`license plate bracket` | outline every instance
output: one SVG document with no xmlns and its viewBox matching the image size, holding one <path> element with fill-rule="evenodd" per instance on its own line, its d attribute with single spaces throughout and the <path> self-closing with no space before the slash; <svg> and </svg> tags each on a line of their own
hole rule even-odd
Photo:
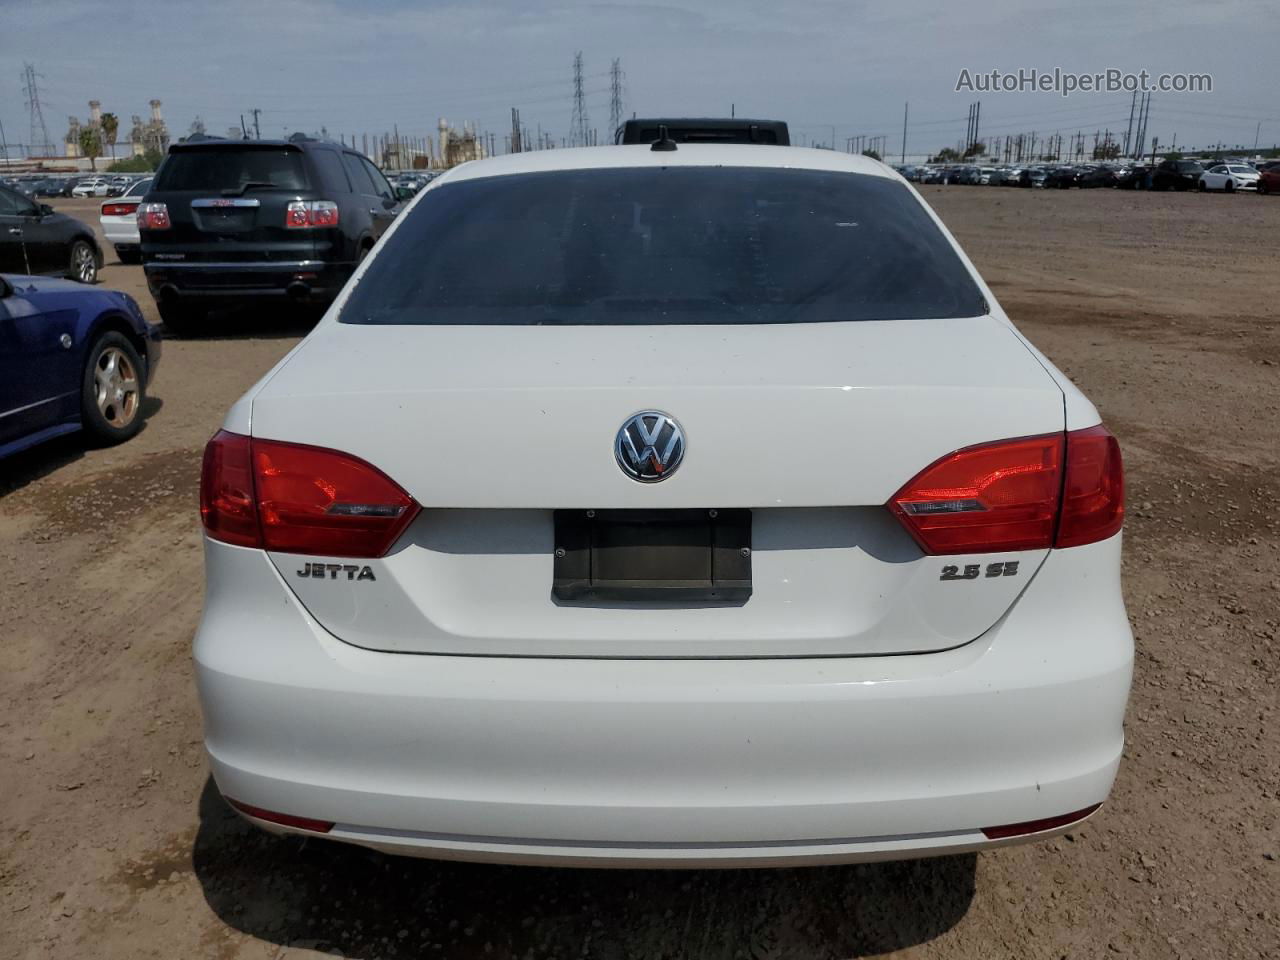
<svg viewBox="0 0 1280 960">
<path fill-rule="evenodd" d="M 621 602 L 664 601 L 726 603 L 742 603 L 752 595 L 750 509 L 703 510 L 683 509 L 679 510 L 558 510 L 554 512 L 555 542 L 552 595 L 558 600 L 574 602 L 608 601 Z"/>
</svg>

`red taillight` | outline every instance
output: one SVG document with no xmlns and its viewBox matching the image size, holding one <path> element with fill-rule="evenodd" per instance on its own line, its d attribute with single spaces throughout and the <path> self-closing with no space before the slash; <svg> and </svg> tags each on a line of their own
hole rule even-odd
<svg viewBox="0 0 1280 960">
<path fill-rule="evenodd" d="M 1117 440 L 1103 425 L 1067 434 L 1066 475 L 1063 491 L 1062 507 L 1055 547 L 1069 547 L 1092 543 L 1111 537 L 1122 529 L 1124 514 L 1124 480 L 1122 460 Z"/>
<path fill-rule="evenodd" d="M 140 230 L 165 230 L 170 229 L 171 223 L 166 204 L 161 202 L 147 202 L 138 204 L 137 211 L 137 222 Z"/>
<path fill-rule="evenodd" d="M 1118 443 L 1102 425 L 1083 430 L 988 443 L 959 450 L 940 459 L 917 476 L 890 501 L 890 506 L 927 555 L 940 555 L 1027 550 L 1077 546 L 1106 539 L 1120 530 L 1123 520 L 1123 473 Z"/>
<path fill-rule="evenodd" d="M 136 213 L 139 205 L 136 201 L 127 203 L 108 203 L 103 205 L 101 212 L 101 216 L 128 216 Z"/>
<path fill-rule="evenodd" d="M 325 821 L 272 811 L 240 802 L 230 798 L 225 798 L 233 808 L 250 817 L 277 824 L 322 833 L 328 833 L 334 828 L 335 822 Z"/>
<path fill-rule="evenodd" d="M 200 491 L 202 521 L 209 537 L 240 546 L 260 547 L 261 543 L 251 464 L 250 441 L 248 437 L 220 430 L 206 445 L 203 459 Z"/>
<path fill-rule="evenodd" d="M 1074 812 L 1044 819 L 990 827 L 981 828 L 981 832 L 989 839 L 1001 839 L 1038 833 L 1057 828 L 1085 820 L 1101 807 L 1101 802 Z"/>
<path fill-rule="evenodd" d="M 205 528 L 211 538 L 234 544 L 292 553 L 346 557 L 377 557 L 386 554 L 418 512 L 419 506 L 397 484 L 370 464 L 348 454 L 317 447 L 254 439 L 220 430 L 206 447 L 201 487 L 201 508 Z"/>
<path fill-rule="evenodd" d="M 294 229 L 337 227 L 339 220 L 339 208 L 335 202 L 323 200 L 316 201 L 294 201 L 289 203 L 286 209 L 285 227 Z"/>
<path fill-rule="evenodd" d="M 984 444 L 959 450 L 933 463 L 895 495 L 889 504 L 927 554 L 938 555 L 1041 549 L 1051 546 L 1057 514 L 1063 452 L 1063 433 Z"/>
</svg>

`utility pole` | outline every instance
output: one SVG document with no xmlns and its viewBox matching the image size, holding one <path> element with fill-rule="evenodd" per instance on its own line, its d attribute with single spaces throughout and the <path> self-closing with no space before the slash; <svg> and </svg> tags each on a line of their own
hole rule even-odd
<svg viewBox="0 0 1280 960">
<path fill-rule="evenodd" d="M 1126 132 L 1124 152 L 1127 158 L 1129 154 L 1131 142 L 1131 137 L 1134 118 L 1134 111 L 1136 106 L 1137 96 L 1137 91 L 1135 90 L 1131 99 L 1131 108 L 1128 128 Z"/>
<path fill-rule="evenodd" d="M 573 146 L 587 146 L 589 124 L 585 102 L 585 96 L 583 82 L 583 63 L 582 52 L 578 51 L 574 58 L 574 77 L 573 81 L 574 91 L 573 97 L 574 103 L 570 132 L 570 141 Z"/>
<path fill-rule="evenodd" d="M 255 131 L 255 139 L 261 139 L 260 128 L 260 116 L 261 110 L 255 107 L 250 110 L 253 116 L 253 123 Z"/>
<path fill-rule="evenodd" d="M 614 58 L 611 67 L 611 80 L 610 135 L 616 137 L 617 130 L 622 124 L 623 109 L 622 102 L 622 76 L 619 58 Z"/>
<path fill-rule="evenodd" d="M 7 143 L 4 133 L 2 121 L 0 124 L 0 153 L 7 165 L 8 158 Z"/>
<path fill-rule="evenodd" d="M 53 154 L 53 146 L 48 135 L 39 96 L 38 79 L 41 75 L 37 74 L 33 64 L 26 63 L 22 74 L 26 98 L 30 116 L 30 140 L 29 149 L 33 149 L 39 143 L 42 155 L 48 156 Z"/>
<path fill-rule="evenodd" d="M 901 163 L 905 164 L 906 149 L 907 141 L 907 129 L 909 106 L 909 102 L 904 102 L 904 120 L 901 155 Z"/>
</svg>

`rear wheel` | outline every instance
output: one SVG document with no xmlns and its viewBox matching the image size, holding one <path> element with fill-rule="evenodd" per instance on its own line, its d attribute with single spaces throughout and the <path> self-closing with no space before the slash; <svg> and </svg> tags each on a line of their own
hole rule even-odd
<svg viewBox="0 0 1280 960">
<path fill-rule="evenodd" d="M 85 284 L 94 284 L 97 279 L 97 261 L 95 252 L 90 244 L 83 240 L 77 240 L 71 245 L 70 252 L 69 272 L 72 279 Z"/>
<path fill-rule="evenodd" d="M 116 250 L 117 256 L 121 264 L 130 265 L 141 263 L 141 256 L 140 251 L 132 250 Z"/>
<path fill-rule="evenodd" d="M 137 433 L 142 424 L 141 408 L 145 398 L 145 387 L 142 363 L 134 347 L 124 335 L 111 331 L 100 335 L 89 352 L 82 387 L 82 418 L 84 426 L 94 439 L 105 444 L 121 443 Z"/>
<path fill-rule="evenodd" d="M 178 336 L 191 336 L 202 332 L 207 320 L 207 313 L 204 309 L 186 304 L 176 303 L 160 303 L 158 309 L 162 320 L 169 331 Z"/>
</svg>

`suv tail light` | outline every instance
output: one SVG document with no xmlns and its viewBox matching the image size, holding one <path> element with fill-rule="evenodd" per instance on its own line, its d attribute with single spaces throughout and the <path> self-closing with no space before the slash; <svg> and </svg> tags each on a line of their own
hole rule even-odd
<svg viewBox="0 0 1280 960">
<path fill-rule="evenodd" d="M 166 204 L 162 202 L 145 202 L 138 205 L 137 212 L 137 222 L 140 230 L 168 230 L 172 226 Z"/>
<path fill-rule="evenodd" d="M 1082 545 L 1105 539 L 1119 531 L 1123 521 L 1123 475 L 1118 443 L 1102 425 L 1084 430 L 1002 441 L 965 448 L 941 458 L 918 475 L 892 498 L 890 506 L 927 555 L 944 555 L 1042 549 Z"/>
<path fill-rule="evenodd" d="M 204 527 L 211 538 L 236 545 L 300 554 L 348 557 L 378 557 L 386 554 L 421 508 L 402 488 L 375 467 L 351 455 L 318 447 L 256 439 L 220 430 L 206 446 L 201 477 L 201 510 Z"/>
<path fill-rule="evenodd" d="M 101 216 L 126 216 L 131 214 L 135 214 L 139 205 L 137 202 L 118 202 L 114 203 L 107 203 L 102 206 L 101 211 Z"/>
<path fill-rule="evenodd" d="M 336 202 L 325 200 L 315 201 L 293 201 L 288 204 L 285 217 L 285 227 L 293 229 L 320 228 L 336 227 L 339 221 L 339 209 Z"/>
</svg>

